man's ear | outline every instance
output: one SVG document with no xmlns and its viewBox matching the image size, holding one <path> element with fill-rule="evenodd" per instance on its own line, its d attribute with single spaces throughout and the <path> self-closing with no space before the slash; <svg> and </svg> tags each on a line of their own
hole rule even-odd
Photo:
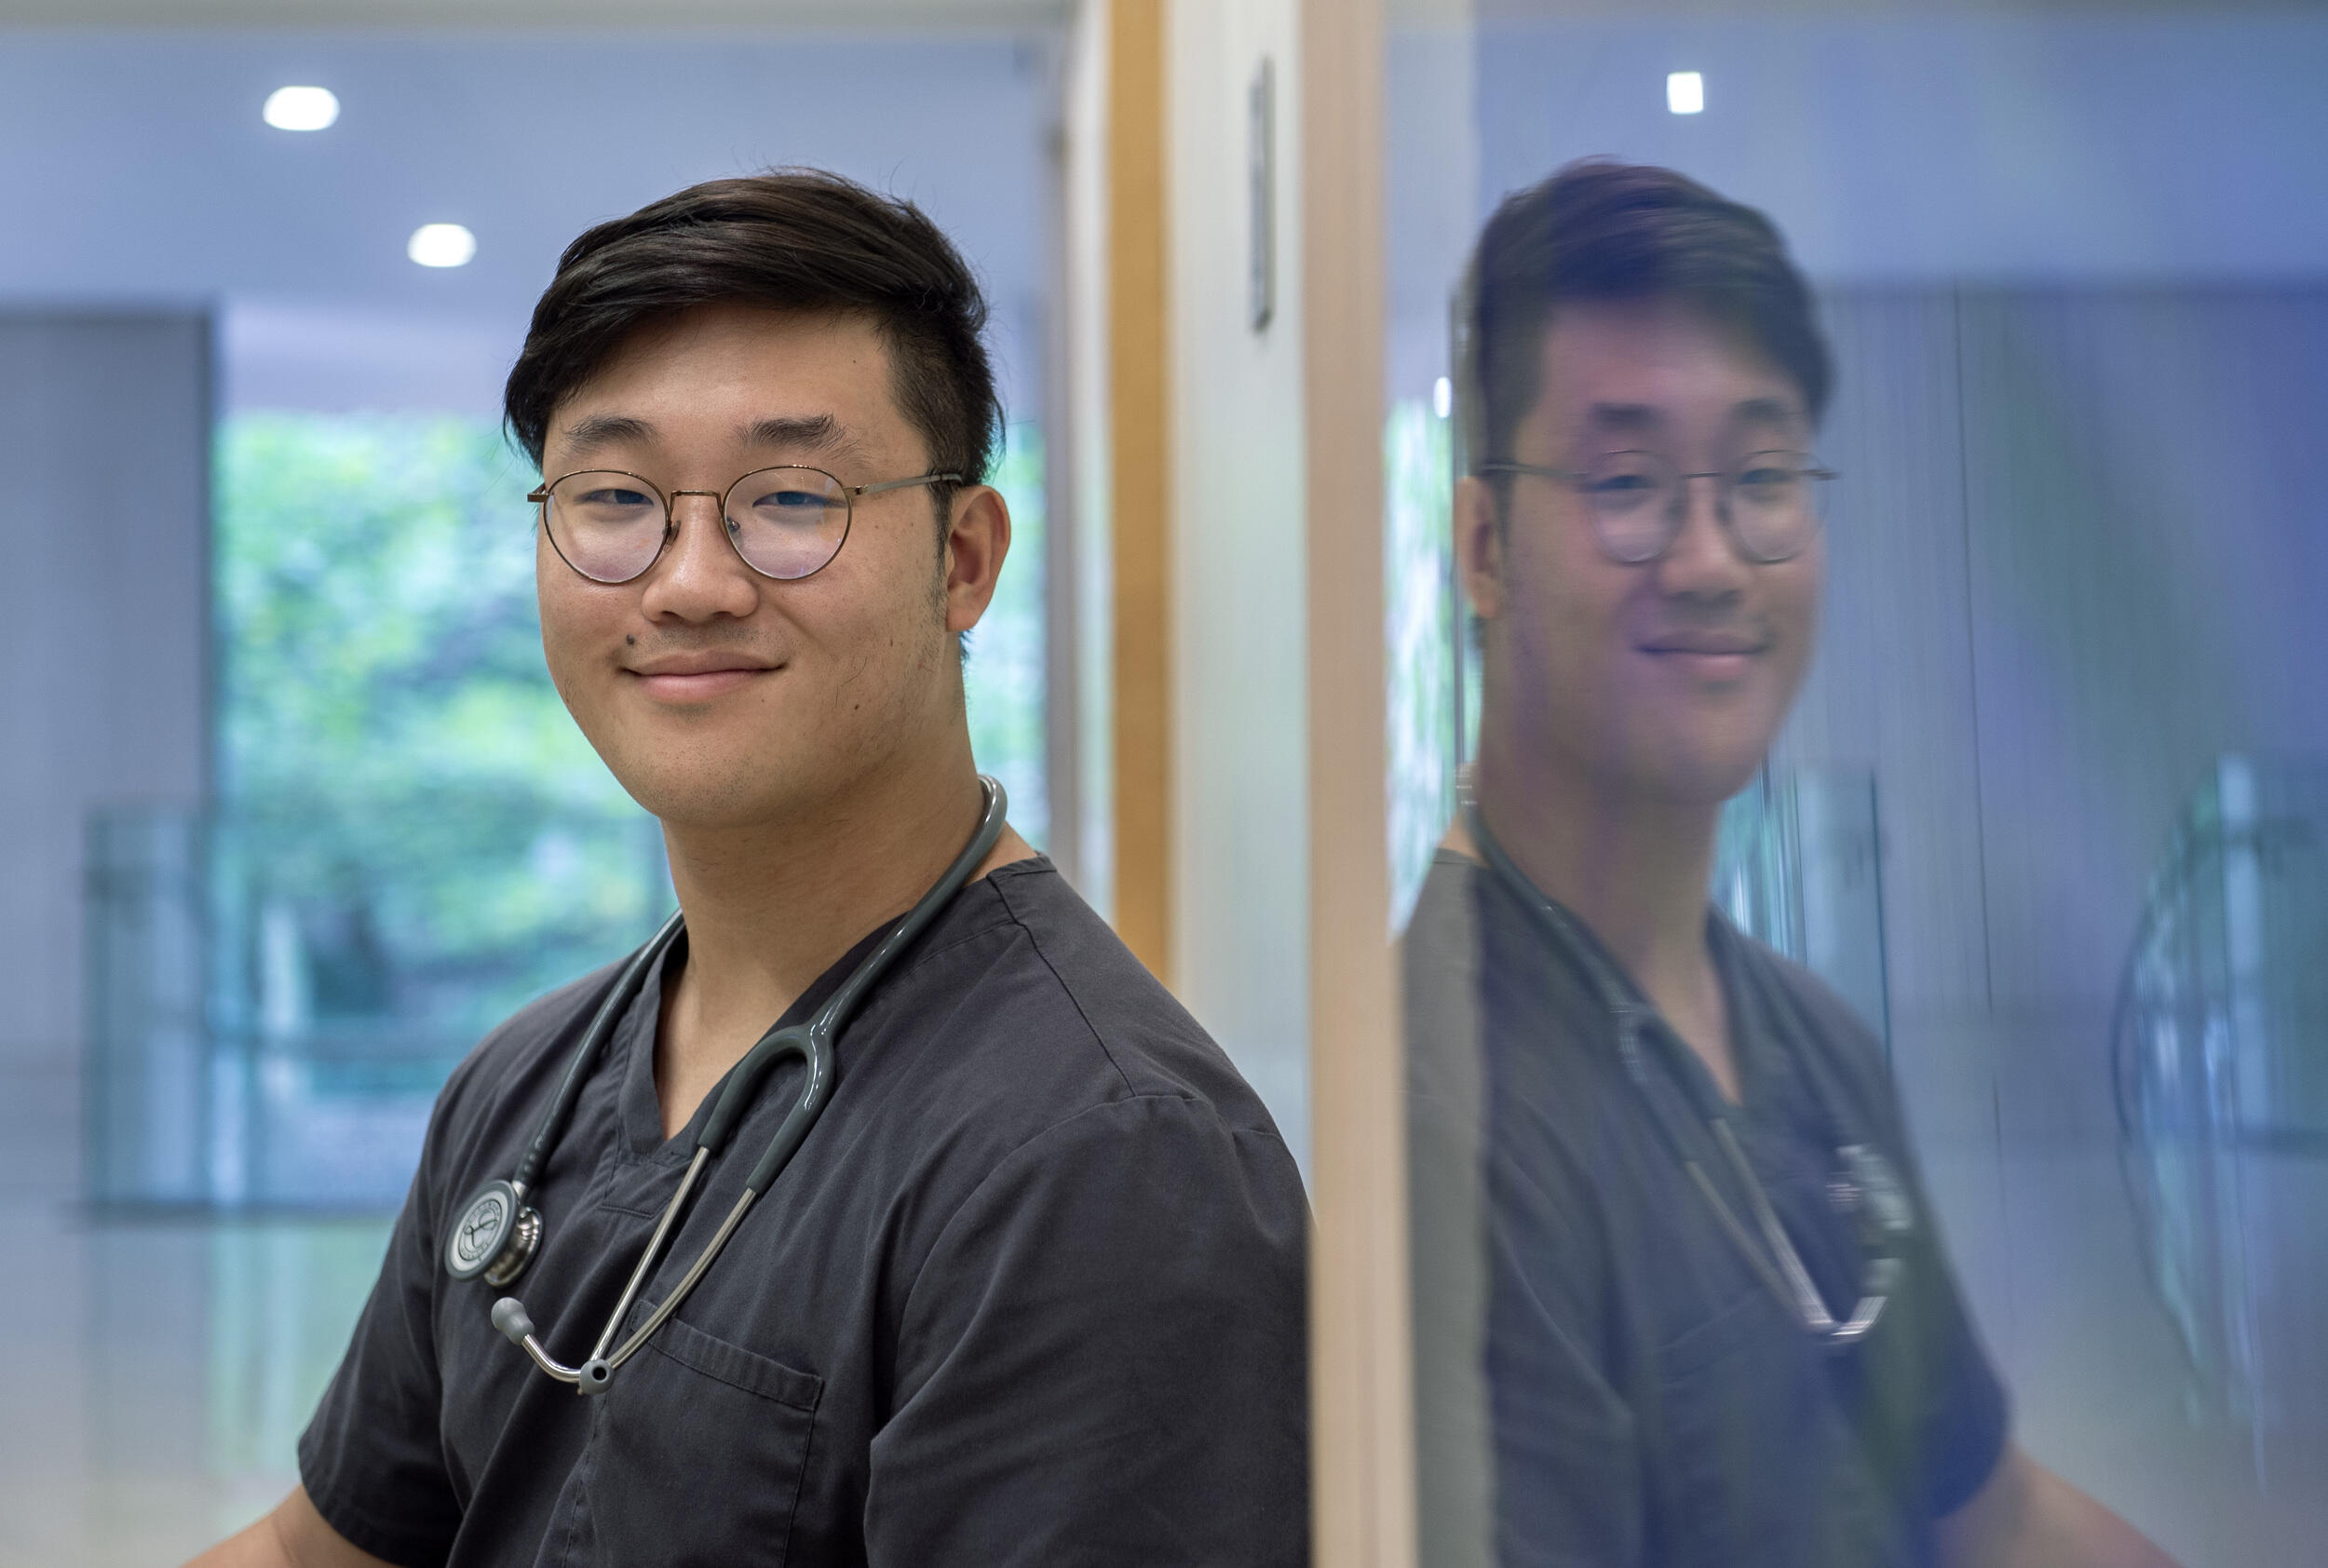
<svg viewBox="0 0 2328 1568">
<path fill-rule="evenodd" d="M 953 498 L 944 550 L 946 619 L 948 630 L 958 634 L 973 628 L 982 616 L 993 597 L 1010 540 L 1011 527 L 1008 507 L 1000 493 L 988 485 L 964 487 Z"/>
<path fill-rule="evenodd" d="M 1457 568 L 1474 614 L 1483 622 L 1498 619 L 1505 592 L 1506 550 L 1498 499 L 1492 484 L 1477 477 L 1466 476 L 1456 485 L 1453 512 Z"/>
</svg>

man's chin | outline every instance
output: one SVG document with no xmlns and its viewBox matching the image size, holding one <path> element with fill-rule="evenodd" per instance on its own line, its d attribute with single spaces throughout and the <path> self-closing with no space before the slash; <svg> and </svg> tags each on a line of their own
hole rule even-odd
<svg viewBox="0 0 2328 1568">
<path fill-rule="evenodd" d="M 669 829 L 683 831 L 728 831 L 778 823 L 799 813 L 808 792 L 778 764 L 756 768 L 744 764 L 713 769 L 696 764 L 675 766 L 676 759 L 666 759 L 661 765 L 615 768 L 617 779 L 637 804 Z"/>
<path fill-rule="evenodd" d="M 1635 793 L 1677 806 L 1714 809 L 1748 788 L 1759 775 L 1767 753 L 1765 748 L 1741 748 L 1663 755 L 1633 769 L 1629 783 Z"/>
</svg>

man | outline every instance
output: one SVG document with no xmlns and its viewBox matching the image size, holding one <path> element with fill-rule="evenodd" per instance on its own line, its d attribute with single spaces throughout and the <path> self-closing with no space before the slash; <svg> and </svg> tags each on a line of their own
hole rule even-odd
<svg viewBox="0 0 2328 1568">
<path fill-rule="evenodd" d="M 1482 636 L 1483 701 L 1472 804 L 1441 845 L 1406 939 L 1425 1560 L 1437 1563 L 1697 1565 L 2163 1564 L 2132 1529 L 2010 1445 L 2005 1400 L 1952 1282 L 1874 1038 L 1833 994 L 1708 909 L 1719 808 L 1760 768 L 1809 660 L 1822 571 L 1813 440 L 1833 373 L 1806 287 L 1767 220 L 1667 170 L 1590 162 L 1509 198 L 1482 232 L 1470 276 L 1465 369 L 1469 471 L 1456 496 L 1457 555 Z"/>
<path fill-rule="evenodd" d="M 1010 540 L 1003 499 L 982 484 L 999 419 L 976 286 L 954 247 L 918 210 L 826 174 L 787 171 L 697 186 L 585 234 L 565 252 L 508 384 L 508 424 L 545 476 L 537 563 L 545 652 L 561 696 L 610 769 L 663 826 L 685 928 L 640 978 L 536 1173 L 521 1167 L 613 970 L 536 1001 L 488 1037 L 447 1084 L 371 1303 L 301 1447 L 302 1488 L 203 1563 L 599 1564 L 1297 1563 L 1305 1561 L 1304 1199 L 1295 1167 L 1261 1105 L 1215 1047 L 1039 856 L 1007 831 L 838 1030 L 829 1102 L 690 1291 L 683 1276 L 738 1210 L 751 1165 L 808 1092 L 794 1063 L 759 1086 L 634 1297 L 624 1287 L 711 1124 L 724 1080 L 772 1024 L 807 1021 L 972 841 L 982 805 L 966 725 L 958 641 L 988 605 Z M 496 1192 L 539 1214 L 537 1252 L 511 1244 Z M 628 1359 L 601 1336 L 653 1330 Z"/>
</svg>

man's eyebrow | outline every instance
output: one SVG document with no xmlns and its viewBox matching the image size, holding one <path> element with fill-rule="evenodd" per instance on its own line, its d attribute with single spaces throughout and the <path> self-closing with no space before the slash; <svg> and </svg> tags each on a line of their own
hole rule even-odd
<svg viewBox="0 0 2328 1568">
<path fill-rule="evenodd" d="M 563 445 L 575 455 L 613 444 L 644 442 L 654 439 L 655 429 L 649 422 L 632 416 L 615 414 L 600 414 L 583 418 L 563 433 Z"/>
<path fill-rule="evenodd" d="M 1800 411 L 1788 401 L 1777 398 L 1762 397 L 1743 400 L 1733 408 L 1731 417 L 1733 424 L 1751 424 L 1795 427 L 1804 423 Z"/>
<path fill-rule="evenodd" d="M 751 424 L 740 433 L 748 444 L 786 448 L 813 454 L 831 456 L 854 454 L 859 445 L 846 429 L 830 412 L 813 415 L 767 417 Z"/>
<path fill-rule="evenodd" d="M 1617 433 L 1645 432 L 1661 428 L 1666 422 L 1662 412 L 1650 404 L 1601 402 L 1590 405 L 1589 421 L 1596 429 Z"/>
</svg>

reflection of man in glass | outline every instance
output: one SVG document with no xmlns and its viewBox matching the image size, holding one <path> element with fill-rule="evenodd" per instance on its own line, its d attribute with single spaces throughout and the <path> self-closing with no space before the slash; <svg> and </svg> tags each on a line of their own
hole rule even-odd
<svg viewBox="0 0 2328 1568">
<path fill-rule="evenodd" d="M 1948 1274 L 1874 1037 L 1829 991 L 1710 912 L 1707 892 L 1720 806 L 1759 769 L 1808 664 L 1823 564 L 1817 492 L 1829 476 L 1809 453 L 1833 374 L 1806 288 L 1768 221 L 1667 170 L 1584 163 L 1508 200 L 1484 230 L 1472 268 L 1465 372 L 1470 466 L 1455 507 L 1458 557 L 1482 629 L 1485 675 L 1475 803 L 1451 831 L 1423 892 L 1407 941 L 1426 1561 L 1614 1564 L 2160 1563 L 2132 1528 L 2010 1446 L 2005 1399 Z"/>
</svg>

